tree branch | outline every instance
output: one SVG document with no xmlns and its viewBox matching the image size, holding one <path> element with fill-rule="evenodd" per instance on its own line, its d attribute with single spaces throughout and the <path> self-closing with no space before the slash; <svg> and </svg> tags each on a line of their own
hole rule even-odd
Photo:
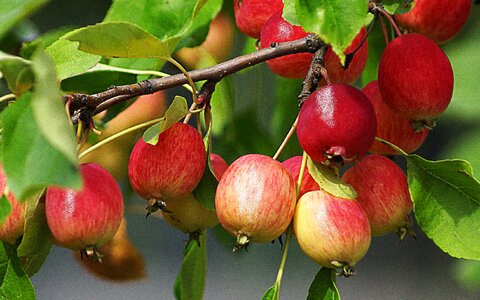
<svg viewBox="0 0 480 300">
<path fill-rule="evenodd" d="M 105 91 L 95 94 L 90 95 L 82 94 L 74 94 L 64 95 L 65 102 L 70 102 L 70 110 L 72 122 L 77 123 L 87 111 L 92 115 L 97 114 L 116 104 L 137 96 L 148 94 L 178 86 L 188 83 L 185 74 L 177 74 L 171 76 L 146 80 L 138 83 L 112 87 Z M 217 82 L 223 78 L 244 69 L 277 57 L 298 53 L 307 52 L 315 53 L 320 48 L 326 44 L 314 34 L 310 34 L 301 39 L 289 42 L 272 44 L 271 47 L 262 49 L 249 54 L 243 55 L 213 66 L 206 68 L 187 72 L 194 82 L 206 80 Z"/>
</svg>

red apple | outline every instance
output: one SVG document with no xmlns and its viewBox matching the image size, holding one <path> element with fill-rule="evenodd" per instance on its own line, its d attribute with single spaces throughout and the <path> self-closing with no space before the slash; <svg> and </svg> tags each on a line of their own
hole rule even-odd
<svg viewBox="0 0 480 300">
<path fill-rule="evenodd" d="M 307 33 L 301 27 L 292 24 L 283 19 L 281 11 L 272 16 L 264 25 L 260 34 L 260 44 L 261 48 L 266 48 L 270 47 L 276 43 L 292 41 L 307 36 Z M 266 62 L 267 66 L 275 73 L 286 78 L 302 78 L 306 76 L 314 54 L 308 53 L 299 53 L 297 54 L 292 54 L 272 59 Z"/>
<path fill-rule="evenodd" d="M 103 140 L 123 130 L 153 119 L 163 117 L 165 110 L 165 93 L 161 91 L 153 94 L 140 96 L 131 105 L 121 112 L 106 124 L 99 137 L 99 141 Z M 128 171 L 128 160 L 130 153 L 138 138 L 139 134 L 143 131 L 138 129 L 137 131 L 126 134 L 104 145 L 96 150 L 89 153 L 80 160 L 80 163 L 93 162 L 99 164 L 112 174 L 118 180 L 126 178 Z M 85 150 L 92 145 L 87 143 L 82 150 Z"/>
<path fill-rule="evenodd" d="M 308 171 L 307 165 L 305 169 L 299 194 L 299 197 L 308 192 L 320 189 L 318 184 Z M 288 169 L 292 176 L 295 182 L 297 182 L 299 176 L 302 160 L 302 156 L 294 156 L 282 162 L 283 165 Z"/>
<path fill-rule="evenodd" d="M 17 239 L 22 236 L 24 231 L 25 215 L 26 202 L 19 203 L 13 193 L 7 191 L 6 184 L 6 178 L 2 166 L 0 166 L 0 195 L 5 195 L 7 200 L 11 206 L 11 210 L 9 215 L 3 221 L 0 225 L 0 241 L 4 241 L 11 244 L 15 244 Z"/>
<path fill-rule="evenodd" d="M 217 188 L 215 203 L 217 215 L 221 225 L 231 234 L 237 237 L 237 247 L 245 246 L 250 242 L 265 242 L 272 241 L 283 233 L 291 222 L 295 208 L 295 182 L 287 169 L 279 162 L 270 157 L 258 154 L 250 154 L 241 157 L 231 164 L 221 179 Z"/>
<path fill-rule="evenodd" d="M 374 108 L 377 122 L 377 128 L 375 136 L 390 142 L 401 148 L 405 152 L 410 153 L 419 148 L 423 143 L 428 135 L 429 129 L 426 128 L 419 131 L 414 129 L 414 125 L 411 120 L 400 115 L 391 110 L 389 106 L 384 102 L 378 85 L 378 81 L 376 80 L 367 84 L 361 91 L 368 97 Z M 391 155 L 398 154 L 394 149 L 375 140 L 369 151 L 380 154 L 387 154 Z"/>
<path fill-rule="evenodd" d="M 365 68 L 368 57 L 368 40 L 365 40 L 363 44 L 355 54 L 346 69 L 341 65 L 339 57 L 336 54 L 331 48 L 328 48 L 324 58 L 325 63 L 325 67 L 328 73 L 329 79 L 331 83 L 344 83 L 351 84 L 359 78 Z M 366 29 L 362 28 L 350 45 L 344 52 L 347 55 L 351 53 L 359 47 L 366 35 Z"/>
<path fill-rule="evenodd" d="M 448 106 L 452 97 L 454 80 L 452 67 L 446 54 L 430 39 L 420 34 L 412 33 L 398 37 L 388 44 L 381 57 L 378 69 L 378 84 L 384 100 L 393 111 L 427 126 L 433 126 L 435 120 Z"/>
<path fill-rule="evenodd" d="M 299 143 L 308 155 L 316 162 L 349 162 L 361 157 L 366 153 L 373 143 L 376 127 L 375 113 L 372 105 L 366 96 L 360 91 L 352 86 L 344 84 L 329 84 L 318 89 L 308 96 L 299 112 L 298 123 L 296 131 Z"/>
<path fill-rule="evenodd" d="M 408 188 L 407 178 L 402 169 L 389 159 L 381 155 L 373 154 L 365 157 L 345 172 L 342 178 L 345 182 L 353 186 L 357 193 L 357 200 L 365 211 L 370 223 L 372 235 L 380 236 L 391 232 L 404 233 L 411 223 L 409 215 L 412 211 L 413 205 Z"/>
<path fill-rule="evenodd" d="M 220 155 L 214 153 L 210 153 L 210 158 L 214 174 L 216 176 L 217 180 L 220 180 L 223 175 L 228 168 L 228 164 L 226 162 Z"/>
<path fill-rule="evenodd" d="M 443 43 L 449 40 L 457 34 L 463 27 L 469 15 L 472 2 L 471 0 L 421 0 L 416 0 L 415 6 L 410 12 L 403 14 L 395 15 L 395 19 L 399 25 L 413 32 L 421 33 L 432 39 L 437 43 Z"/>
<path fill-rule="evenodd" d="M 194 128 L 187 124 L 180 123 L 176 123 L 159 135 L 158 143 L 155 145 L 151 145 L 140 139 L 135 146 L 131 153 L 128 167 L 130 182 L 133 190 L 141 196 L 149 201 L 149 213 L 155 211 L 158 206 L 163 207 L 166 200 L 182 197 L 192 192 L 202 178 L 205 167 L 206 157 L 206 153 L 201 135 Z"/>
<path fill-rule="evenodd" d="M 45 205 L 47 223 L 57 245 L 75 250 L 81 250 L 98 247 L 111 239 L 117 231 L 121 223 L 124 209 L 124 204 L 121 191 L 112 175 L 99 165 L 90 163 L 80 165 L 80 171 L 83 182 L 82 190 L 78 190 L 56 187 L 49 187 L 46 194 Z"/>
<path fill-rule="evenodd" d="M 260 31 L 267 20 L 274 14 L 282 10 L 283 8 L 283 4 L 282 0 L 235 0 L 233 5 L 236 24 L 240 31 L 249 36 L 258 39 L 260 36 Z"/>
<path fill-rule="evenodd" d="M 333 268 L 342 267 L 344 270 L 344 275 L 349 275 L 350 268 L 354 266 L 367 252 L 369 248 L 371 240 L 370 226 L 367 217 L 359 203 L 355 200 L 339 198 L 332 195 L 322 190 L 305 193 L 298 201 L 294 218 L 294 232 L 298 243 L 302 251 L 313 260 L 322 266 L 328 268 Z"/>
</svg>

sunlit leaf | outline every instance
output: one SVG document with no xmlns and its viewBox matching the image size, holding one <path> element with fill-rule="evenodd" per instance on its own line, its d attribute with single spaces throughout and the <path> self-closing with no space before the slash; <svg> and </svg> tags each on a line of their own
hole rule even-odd
<svg viewBox="0 0 480 300">
<path fill-rule="evenodd" d="M 454 257 L 480 260 L 480 236 L 477 231 L 480 226 L 480 184 L 473 176 L 472 168 L 468 162 L 461 160 L 452 160 L 432 161 L 426 160 L 416 155 L 407 155 L 407 168 L 409 188 L 414 204 L 415 217 L 422 231 L 444 251 Z"/>
<path fill-rule="evenodd" d="M 140 58 L 151 57 L 168 57 L 173 50 L 171 41 L 167 40 L 162 41 L 137 25 L 131 23 L 118 21 L 119 22 L 112 22 L 100 23 L 75 30 L 69 34 L 65 38 L 71 41 L 79 42 L 79 50 L 93 54 L 108 57 Z"/>
<path fill-rule="evenodd" d="M 368 1 L 364 0 L 341 1 L 321 0 L 316 1 L 304 0 L 284 0 L 285 4 L 291 9 L 293 1 L 296 14 L 290 13 L 286 15 L 287 21 L 298 22 L 305 31 L 315 33 L 324 41 L 331 46 L 333 50 L 339 57 L 343 65 L 345 58 L 344 51 L 351 43 L 362 27 L 364 27 L 367 19 L 368 9 Z M 297 19 L 290 20 L 288 17 L 297 15 Z"/>
<path fill-rule="evenodd" d="M 167 110 L 164 117 L 162 121 L 148 128 L 143 135 L 143 140 L 147 143 L 152 145 L 156 145 L 158 141 L 159 134 L 169 128 L 177 122 L 182 118 L 188 113 L 188 108 L 187 103 L 185 98 L 178 96 L 176 96 L 171 104 Z"/>
<path fill-rule="evenodd" d="M 316 163 L 310 158 L 308 158 L 307 163 L 307 167 L 309 172 L 322 189 L 335 196 L 347 199 L 356 199 L 357 195 L 353 187 L 343 182 L 335 173 L 332 169 L 320 163 Z"/>
<path fill-rule="evenodd" d="M 81 182 L 77 165 L 73 165 L 69 159 L 62 153 L 53 147 L 47 139 L 43 135 L 36 121 L 32 107 L 33 95 L 29 92 L 22 95 L 15 103 L 11 104 L 1 113 L 0 117 L 4 127 L 2 136 L 3 140 L 2 146 L 3 162 L 8 184 L 12 192 L 20 199 L 24 199 L 29 196 L 50 185 L 67 186 L 77 188 L 81 187 Z M 52 131 L 52 135 L 56 134 Z"/>
</svg>

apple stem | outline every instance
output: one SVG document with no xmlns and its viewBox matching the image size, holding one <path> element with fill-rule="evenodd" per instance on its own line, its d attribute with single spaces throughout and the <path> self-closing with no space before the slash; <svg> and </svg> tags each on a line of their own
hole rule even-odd
<svg viewBox="0 0 480 300">
<path fill-rule="evenodd" d="M 297 117 L 293 123 L 289 131 L 279 147 L 273 157 L 276 161 L 283 150 L 286 145 L 293 135 L 296 129 L 298 121 L 298 115 Z"/>
<path fill-rule="evenodd" d="M 389 36 L 386 25 L 384 21 L 382 16 L 379 16 L 379 19 L 381 26 L 384 37 L 385 43 L 385 45 L 388 45 L 390 41 Z"/>
<path fill-rule="evenodd" d="M 396 23 L 392 16 L 390 15 L 380 3 L 373 2 L 373 5 L 370 11 L 372 11 L 374 14 L 378 12 L 388 20 L 395 32 L 397 36 L 401 36 L 403 34 L 402 33 Z"/>
</svg>

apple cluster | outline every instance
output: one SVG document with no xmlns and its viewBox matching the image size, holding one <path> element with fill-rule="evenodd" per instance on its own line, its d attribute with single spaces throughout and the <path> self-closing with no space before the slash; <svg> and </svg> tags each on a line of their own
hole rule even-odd
<svg viewBox="0 0 480 300">
<path fill-rule="evenodd" d="M 399 154 L 394 148 L 375 140 L 375 136 L 388 141 L 410 154 L 423 144 L 430 130 L 451 101 L 453 90 L 453 72 L 449 59 L 438 45 L 452 38 L 462 27 L 469 13 L 471 1 L 418 1 L 413 10 L 395 18 L 405 31 L 389 42 L 381 57 L 378 69 L 378 80 L 368 83 L 361 91 L 352 85 L 363 72 L 368 57 L 367 32 L 362 28 L 344 54 L 352 56 L 348 67 L 341 66 L 338 56 L 328 47 L 323 59 L 323 78 L 318 87 L 301 104 L 296 131 L 299 143 L 310 159 L 331 168 L 343 182 L 352 186 L 358 195 L 354 200 L 336 196 L 322 189 L 307 169 L 304 173 L 294 205 L 293 232 L 300 247 L 305 254 L 326 268 L 342 268 L 344 276 L 350 274 L 350 270 L 367 252 L 372 236 L 380 236 L 394 231 L 402 238 L 410 232 L 412 204 L 405 173 L 387 156 Z M 220 223 L 237 238 L 237 246 L 250 242 L 264 242 L 279 236 L 280 228 L 286 229 L 291 221 L 292 189 L 290 181 L 284 178 L 284 169 L 267 157 L 251 154 L 240 158 L 228 169 L 217 190 L 216 205 Z M 236 23 L 241 32 L 258 39 L 261 48 L 274 47 L 277 43 L 290 41 L 305 37 L 308 33 L 301 28 L 284 20 L 281 1 L 234 1 Z M 305 78 L 314 54 L 302 53 L 284 56 L 267 61 L 267 65 L 275 74 L 288 78 Z M 283 165 L 291 174 L 294 182 L 298 181 L 302 157 L 298 156 L 284 161 Z M 339 170 L 346 164 L 353 164 L 340 176 Z"/>
</svg>

